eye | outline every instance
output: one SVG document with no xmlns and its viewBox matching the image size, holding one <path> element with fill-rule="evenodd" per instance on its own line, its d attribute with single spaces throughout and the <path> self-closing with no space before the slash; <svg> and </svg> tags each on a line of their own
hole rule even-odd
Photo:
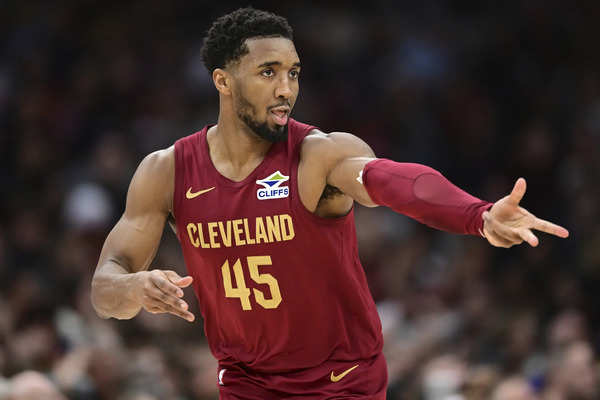
<svg viewBox="0 0 600 400">
<path fill-rule="evenodd" d="M 291 72 L 290 70 L 289 76 L 290 74 L 290 78 L 294 79 L 298 79 L 299 77 L 299 71 L 297 70 L 292 70 Z"/>
<path fill-rule="evenodd" d="M 272 77 L 274 74 L 274 70 L 269 68 L 262 71 L 261 74 L 262 75 L 266 77 Z"/>
</svg>

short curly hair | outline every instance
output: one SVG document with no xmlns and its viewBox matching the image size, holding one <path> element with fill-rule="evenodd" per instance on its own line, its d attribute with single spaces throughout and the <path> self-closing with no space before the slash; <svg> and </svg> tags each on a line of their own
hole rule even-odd
<svg viewBox="0 0 600 400">
<path fill-rule="evenodd" d="M 224 68 L 231 62 L 235 62 L 249 51 L 245 43 L 245 39 L 265 37 L 282 37 L 293 40 L 293 31 L 286 19 L 273 13 L 259 10 L 249 7 L 238 9 L 217 19 L 209 29 L 205 38 L 201 52 L 203 61 L 209 72 L 217 68 Z"/>
</svg>

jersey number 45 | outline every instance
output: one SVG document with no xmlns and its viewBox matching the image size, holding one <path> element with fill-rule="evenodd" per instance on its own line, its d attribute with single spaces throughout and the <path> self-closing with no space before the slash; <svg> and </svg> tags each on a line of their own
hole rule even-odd
<svg viewBox="0 0 600 400">
<path fill-rule="evenodd" d="M 278 307 L 282 300 L 278 282 L 270 273 L 259 273 L 259 266 L 272 265 L 271 256 L 248 256 L 246 259 L 249 273 L 252 280 L 259 284 L 265 284 L 269 287 L 271 296 L 268 300 L 262 291 L 255 288 L 252 289 L 256 303 L 266 309 L 274 309 Z M 252 310 L 252 306 L 250 300 L 251 291 L 246 285 L 241 260 L 238 258 L 232 266 L 237 287 L 233 287 L 232 282 L 229 261 L 225 261 L 221 268 L 225 292 L 225 296 L 229 298 L 239 298 L 243 310 Z"/>
</svg>

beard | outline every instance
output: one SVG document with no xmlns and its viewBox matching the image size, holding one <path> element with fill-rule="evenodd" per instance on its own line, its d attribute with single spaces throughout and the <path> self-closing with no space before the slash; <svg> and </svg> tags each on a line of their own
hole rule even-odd
<svg viewBox="0 0 600 400">
<path fill-rule="evenodd" d="M 286 141 L 288 136 L 288 124 L 282 125 L 276 125 L 275 129 L 270 128 L 267 121 L 261 122 L 257 121 L 252 115 L 256 115 L 256 109 L 251 103 L 247 101 L 242 94 L 237 101 L 238 106 L 237 109 L 237 115 L 248 127 L 255 135 L 272 143 Z"/>
</svg>

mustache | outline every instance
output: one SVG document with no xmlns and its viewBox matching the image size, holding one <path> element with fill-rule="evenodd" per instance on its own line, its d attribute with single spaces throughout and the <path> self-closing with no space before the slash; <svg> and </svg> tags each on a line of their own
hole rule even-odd
<svg viewBox="0 0 600 400">
<path fill-rule="evenodd" d="M 287 101 L 274 105 L 268 107 L 268 110 L 270 110 L 277 107 L 286 106 L 290 108 L 291 110 L 291 106 L 289 102 L 290 101 Z"/>
</svg>

